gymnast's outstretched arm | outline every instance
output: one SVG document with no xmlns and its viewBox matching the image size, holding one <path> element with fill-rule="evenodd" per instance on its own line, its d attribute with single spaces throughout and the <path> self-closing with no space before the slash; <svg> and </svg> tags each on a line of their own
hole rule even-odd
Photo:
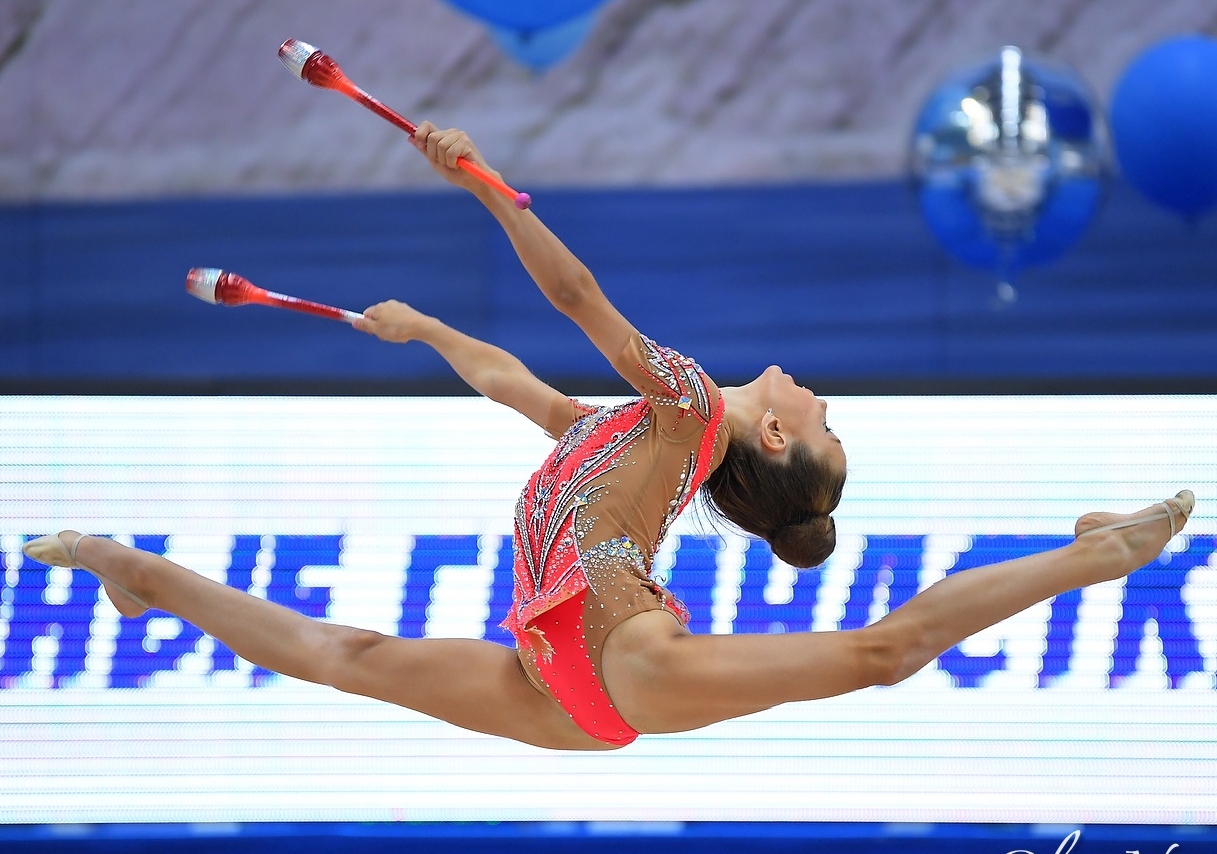
<svg viewBox="0 0 1217 854">
<path fill-rule="evenodd" d="M 429 122 L 422 122 L 414 135 L 413 142 L 427 156 L 435 170 L 448 181 L 473 193 L 496 218 L 506 233 L 525 268 L 543 293 L 556 308 L 576 323 L 611 363 L 620 355 L 635 328 L 609 301 L 588 269 L 541 221 L 531 210 L 519 211 L 510 200 L 455 166 L 457 159 L 463 156 L 495 174 L 465 133 L 456 129 L 440 130 Z"/>
<path fill-rule="evenodd" d="M 370 307 L 351 325 L 385 341 L 404 344 L 416 340 L 429 345 L 441 355 L 465 382 L 482 395 L 516 410 L 553 435 L 558 435 L 567 425 L 560 414 L 569 407 L 566 397 L 533 375 L 519 359 L 505 350 L 462 333 L 400 301 L 390 300 Z"/>
</svg>

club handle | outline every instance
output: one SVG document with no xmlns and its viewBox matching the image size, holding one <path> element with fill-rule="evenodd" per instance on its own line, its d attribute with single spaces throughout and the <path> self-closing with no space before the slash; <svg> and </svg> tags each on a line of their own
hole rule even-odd
<svg viewBox="0 0 1217 854">
<path fill-rule="evenodd" d="M 417 130 L 417 126 L 354 84 L 349 84 L 349 89 L 344 88 L 340 90 L 364 106 L 404 131 L 412 137 Z M 461 157 L 456 164 L 461 168 L 511 200 L 519 210 L 525 210 L 531 205 L 531 197 L 526 193 L 518 192 L 468 159 Z"/>
<path fill-rule="evenodd" d="M 471 161 L 462 156 L 457 159 L 457 166 L 485 183 L 503 195 L 512 200 L 518 209 L 523 210 L 527 209 L 531 203 L 531 197 L 526 193 L 518 192 Z"/>
<path fill-rule="evenodd" d="M 275 306 L 349 323 L 364 317 L 361 313 L 335 307 L 271 291 L 266 291 L 264 297 L 267 303 Z"/>
</svg>

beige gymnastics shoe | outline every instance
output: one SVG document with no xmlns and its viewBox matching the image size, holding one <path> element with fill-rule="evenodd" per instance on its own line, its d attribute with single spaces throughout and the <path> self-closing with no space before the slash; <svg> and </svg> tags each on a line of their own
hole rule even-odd
<svg viewBox="0 0 1217 854">
<path fill-rule="evenodd" d="M 1089 529 L 1078 535 L 1078 538 L 1105 531 L 1124 528 L 1144 523 L 1165 519 L 1169 521 L 1171 538 L 1173 538 L 1188 520 L 1195 506 L 1195 498 L 1191 490 L 1185 489 L 1177 493 L 1175 497 L 1166 499 L 1158 504 L 1165 509 L 1157 513 L 1123 520 L 1118 522 Z M 1176 514 L 1183 518 L 1177 526 L 1176 521 Z"/>
<path fill-rule="evenodd" d="M 69 532 L 77 535 L 69 548 L 58 535 L 47 535 L 28 542 L 23 546 L 22 551 L 28 556 L 48 566 L 57 566 L 69 568 L 81 568 L 76 560 L 76 553 L 80 542 L 88 535 Z"/>
</svg>

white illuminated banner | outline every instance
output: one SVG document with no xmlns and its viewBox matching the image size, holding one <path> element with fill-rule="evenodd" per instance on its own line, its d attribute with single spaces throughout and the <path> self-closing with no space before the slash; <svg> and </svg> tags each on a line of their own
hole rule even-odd
<svg viewBox="0 0 1217 854">
<path fill-rule="evenodd" d="M 785 707 L 685 735 L 644 737 L 624 750 L 584 754 L 545 751 L 462 731 L 409 711 L 265 673 L 177 619 L 156 611 L 138 620 L 121 620 L 90 575 L 34 566 L 19 551 L 26 538 L 71 527 L 147 548 L 215 579 L 325 619 L 408 636 L 508 637 L 497 627 L 510 586 L 510 531 L 515 496 L 552 444 L 524 418 L 475 398 L 177 398 L 0 396 L 0 549 L 5 567 L 0 608 L 0 823 L 249 821 L 628 820 L 1137 823 L 1217 823 L 1217 519 L 1217 396 L 852 398 L 830 400 L 829 422 L 845 444 L 851 473 L 837 518 L 840 547 L 822 570 L 799 573 L 772 559 L 763 544 L 714 528 L 702 513 L 678 521 L 655 567 L 691 607 L 694 630 L 714 632 L 832 630 L 871 623 L 944 574 L 1066 543 L 1076 517 L 1090 510 L 1131 510 L 1191 487 L 1199 497 L 1197 516 L 1151 568 L 1035 607 L 970 640 L 900 686 Z"/>
</svg>

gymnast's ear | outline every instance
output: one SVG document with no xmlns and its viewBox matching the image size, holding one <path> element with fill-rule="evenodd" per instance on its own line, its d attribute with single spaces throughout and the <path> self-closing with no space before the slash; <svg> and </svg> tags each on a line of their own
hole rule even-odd
<svg viewBox="0 0 1217 854">
<path fill-rule="evenodd" d="M 788 442 L 786 437 L 782 431 L 781 421 L 773 413 L 773 409 L 768 409 L 762 416 L 760 424 L 759 439 L 761 448 L 770 453 L 780 454 L 786 449 Z"/>
</svg>

